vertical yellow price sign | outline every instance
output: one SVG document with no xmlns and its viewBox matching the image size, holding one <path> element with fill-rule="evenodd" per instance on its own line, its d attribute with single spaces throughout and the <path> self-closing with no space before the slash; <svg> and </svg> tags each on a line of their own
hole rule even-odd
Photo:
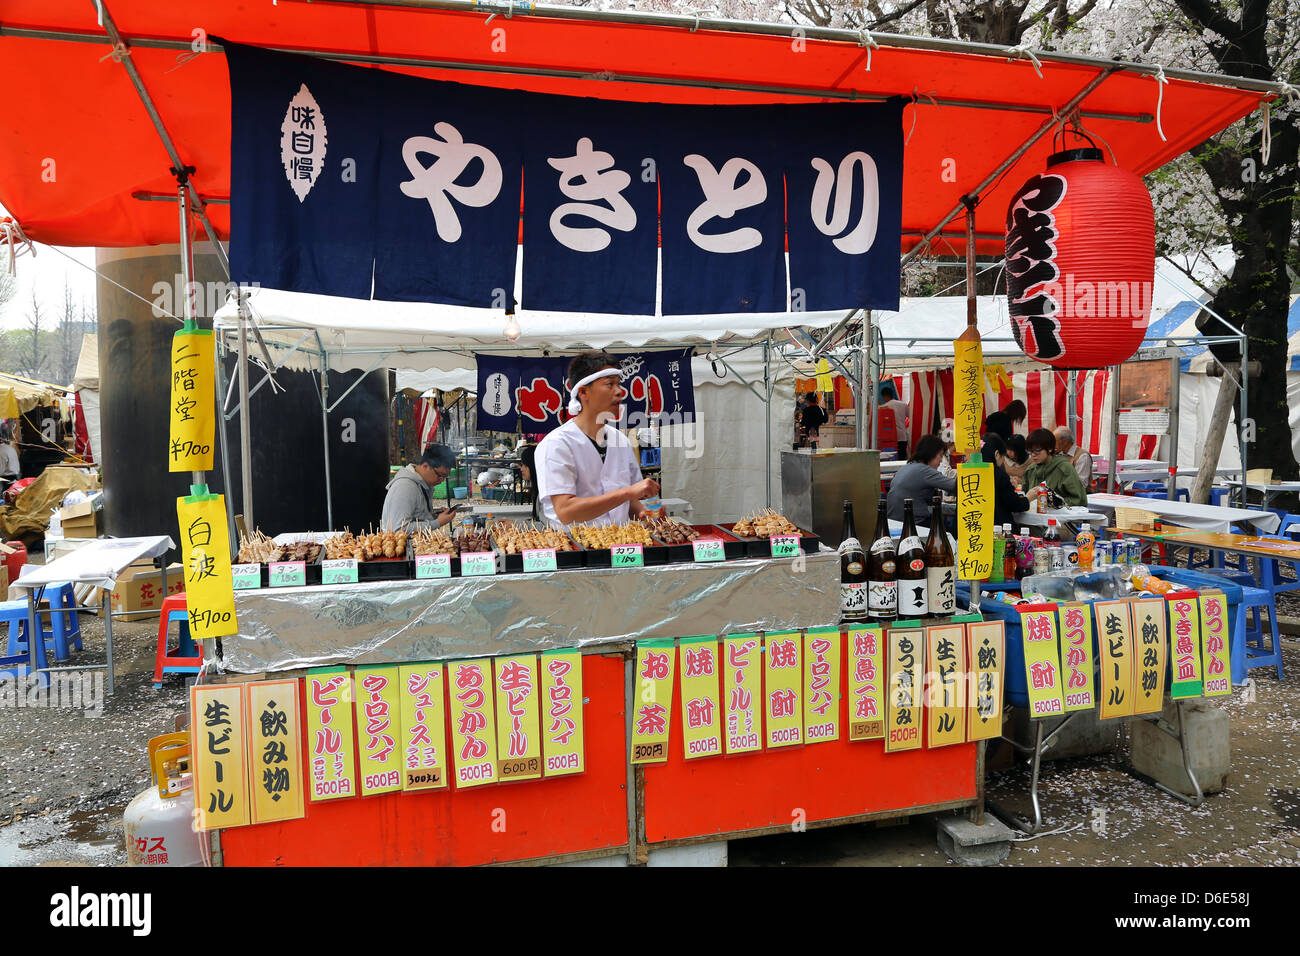
<svg viewBox="0 0 1300 956">
<path fill-rule="evenodd" d="M 850 709 L 849 716 L 849 739 L 853 741 L 879 739 L 885 737 L 884 700 L 886 669 L 882 646 L 883 637 L 879 626 L 849 628 L 848 632 Z"/>
<path fill-rule="evenodd" d="M 921 673 L 924 668 L 926 636 L 925 630 L 917 626 L 892 628 L 887 632 L 888 666 L 887 728 L 885 753 L 919 749 L 922 744 L 923 699 Z"/>
<path fill-rule="evenodd" d="M 380 665 L 356 669 L 354 676 L 354 698 L 359 764 L 360 794 L 366 796 L 402 789 L 399 668 L 395 665 Z"/>
<path fill-rule="evenodd" d="M 763 726 L 762 718 L 763 708 L 761 652 L 759 637 L 751 632 L 726 636 L 723 641 L 724 706 L 726 718 L 725 750 L 728 755 L 762 750 Z"/>
<path fill-rule="evenodd" d="M 1089 606 L 1085 603 L 1062 605 L 1060 610 L 1062 665 L 1062 677 L 1064 684 L 1065 712 L 1095 708 L 1093 639 Z"/>
<path fill-rule="evenodd" d="M 840 735 L 840 681 L 842 638 L 838 627 L 810 628 L 805 635 L 804 656 L 804 710 L 805 740 L 810 743 L 838 740 Z"/>
<path fill-rule="evenodd" d="M 211 330 L 182 329 L 174 334 L 171 356 L 171 387 L 169 411 L 170 423 L 168 453 L 169 472 L 212 471 L 215 428 L 214 411 L 215 396 L 214 381 L 214 339 Z"/>
<path fill-rule="evenodd" d="M 247 779 L 243 684 L 193 686 L 190 689 L 193 783 L 196 817 L 193 825 L 198 831 L 248 825 L 250 812 Z"/>
<path fill-rule="evenodd" d="M 1097 619 L 1101 701 L 1100 720 L 1132 715 L 1134 711 L 1134 698 L 1132 686 L 1134 669 L 1132 623 L 1132 601 L 1096 601 L 1093 606 Z"/>
<path fill-rule="evenodd" d="M 1064 708 L 1060 668 L 1061 659 L 1057 632 L 1055 604 L 1020 605 L 1026 676 L 1031 718 L 1038 718 L 1062 714 Z"/>
<path fill-rule="evenodd" d="M 965 716 L 967 675 L 966 644 L 966 626 L 961 623 L 930 627 L 927 641 L 926 676 L 924 690 L 925 722 L 927 747 L 931 749 L 966 742 Z"/>
<path fill-rule="evenodd" d="M 766 744 L 769 749 L 803 743 L 802 671 L 801 636 L 798 632 L 773 632 L 765 634 L 765 706 Z"/>
<path fill-rule="evenodd" d="M 957 467 L 957 483 L 958 575 L 959 579 L 975 581 L 987 579 L 991 573 L 993 556 L 994 490 L 993 465 L 988 463 L 979 464 L 965 463 Z"/>
<path fill-rule="evenodd" d="M 1165 628 L 1165 607 L 1162 598 L 1131 601 L 1134 651 L 1134 691 L 1135 699 L 1134 714 L 1154 713 L 1162 710 L 1164 694 L 1168 652 Z"/>
<path fill-rule="evenodd" d="M 634 710 L 630 762 L 634 764 L 649 763 L 662 763 L 667 761 L 676 660 L 675 645 L 672 640 L 638 641 L 633 693 Z"/>
<path fill-rule="evenodd" d="M 226 507 L 222 495 L 200 494 L 176 500 L 186 589 L 186 600 L 191 636 L 197 640 L 234 634 L 238 631 L 235 611 Z"/>
<path fill-rule="evenodd" d="M 1165 596 L 1168 608 L 1169 636 L 1171 647 L 1171 659 L 1172 683 L 1170 689 L 1170 698 L 1177 699 L 1203 696 L 1201 636 L 1198 599 L 1195 595 L 1189 596 L 1172 593 Z"/>
<path fill-rule="evenodd" d="M 954 438 L 957 453 L 965 454 L 978 450 L 980 446 L 980 425 L 984 417 L 984 383 L 985 379 L 981 344 L 977 337 L 974 341 L 955 340 L 954 344 L 955 366 L 953 378 L 955 393 L 953 406 L 954 418 Z"/>
<path fill-rule="evenodd" d="M 681 639 L 679 646 L 679 666 L 681 673 L 681 713 L 683 724 L 683 748 L 685 760 L 706 756 L 721 755 L 723 751 L 722 734 L 723 717 L 719 696 L 720 673 L 717 638 L 713 636 L 700 636 Z"/>
<path fill-rule="evenodd" d="M 543 751 L 545 759 L 545 775 L 549 777 L 585 772 L 585 759 L 583 701 L 582 654 L 576 650 L 562 649 L 544 652 L 540 657 L 543 681 L 542 700 Z"/>
<path fill-rule="evenodd" d="M 974 684 L 968 697 L 967 740 L 974 741 L 1001 736 L 1003 705 L 1004 662 L 1005 626 L 1003 621 L 968 623 L 968 666 L 973 677 Z"/>
<path fill-rule="evenodd" d="M 245 710 L 249 756 L 252 820 L 254 824 L 298 819 L 304 816 L 304 784 L 302 768 L 302 726 L 299 710 L 299 680 L 251 682 L 245 685 Z"/>
<path fill-rule="evenodd" d="M 536 657 L 532 654 L 493 659 L 497 712 L 497 744 L 498 774 L 501 779 L 523 780 L 541 778 L 543 764 L 539 720 L 539 684 Z"/>
</svg>

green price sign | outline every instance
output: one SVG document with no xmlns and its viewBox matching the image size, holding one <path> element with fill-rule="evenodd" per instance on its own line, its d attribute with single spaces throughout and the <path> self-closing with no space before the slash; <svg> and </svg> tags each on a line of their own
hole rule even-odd
<svg viewBox="0 0 1300 956">
<path fill-rule="evenodd" d="M 471 576 L 494 575 L 496 571 L 496 557 L 494 552 L 481 552 L 477 553 L 465 553 L 461 555 L 461 568 L 462 576 Z"/>
<path fill-rule="evenodd" d="M 644 567 L 644 553 L 643 546 L 638 544 L 615 546 L 611 548 L 611 566 L 615 568 L 626 567 Z"/>
<path fill-rule="evenodd" d="M 322 583 L 327 584 L 345 584 L 358 582 L 358 563 L 356 559 L 338 559 L 322 561 Z"/>
<path fill-rule="evenodd" d="M 723 561 L 725 557 L 724 546 L 722 540 L 714 538 L 715 539 L 697 539 L 692 542 L 694 562 L 698 563 Z"/>
<path fill-rule="evenodd" d="M 269 564 L 269 583 L 271 587 L 305 586 L 305 562 L 282 562 Z"/>
<path fill-rule="evenodd" d="M 417 555 L 415 559 L 415 575 L 417 579 L 428 579 L 447 578 L 451 577 L 451 555 L 445 554 L 438 554 L 434 555 Z"/>
<path fill-rule="evenodd" d="M 800 552 L 800 541 L 798 536 L 788 535 L 790 536 L 770 536 L 771 557 L 786 557 L 797 556 Z"/>
<path fill-rule="evenodd" d="M 534 572 L 553 571 L 557 570 L 556 549 L 526 549 L 522 551 L 523 563 L 523 570 L 530 573 Z"/>
<path fill-rule="evenodd" d="M 257 589 L 261 587 L 261 564 L 237 564 L 231 566 L 233 590 L 249 589 Z"/>
</svg>

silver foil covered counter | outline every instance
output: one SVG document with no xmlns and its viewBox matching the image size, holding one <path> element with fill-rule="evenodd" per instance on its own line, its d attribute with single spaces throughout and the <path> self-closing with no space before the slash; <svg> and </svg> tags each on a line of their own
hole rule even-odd
<svg viewBox="0 0 1300 956">
<path fill-rule="evenodd" d="M 740 560 L 713 564 L 652 566 L 639 569 L 591 569 L 436 580 L 371 582 L 354 585 L 267 589 L 235 592 L 239 633 L 222 639 L 224 670 L 240 674 L 343 664 L 375 664 L 522 653 L 644 639 L 803 628 L 835 624 L 839 606 L 839 562 L 836 553 L 825 551 L 805 558 Z"/>
</svg>

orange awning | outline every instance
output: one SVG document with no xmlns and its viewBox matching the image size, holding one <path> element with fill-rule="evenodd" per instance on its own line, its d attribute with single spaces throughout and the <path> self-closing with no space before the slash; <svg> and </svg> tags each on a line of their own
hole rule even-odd
<svg viewBox="0 0 1300 956">
<path fill-rule="evenodd" d="M 1245 115 L 1274 94 L 1268 84 L 1225 78 L 1192 79 L 1171 70 L 1155 122 L 1162 83 L 1137 69 L 1038 54 L 1041 62 L 969 45 L 876 36 L 871 50 L 843 34 L 810 30 L 805 40 L 776 25 L 715 29 L 633 22 L 585 21 L 579 8 L 561 18 L 479 12 L 285 0 L 253 7 L 225 0 L 105 0 L 163 123 L 204 199 L 225 199 L 230 192 L 230 100 L 226 60 L 218 49 L 187 58 L 196 30 L 248 44 L 302 52 L 322 51 L 344 59 L 395 58 L 440 66 L 385 64 L 382 68 L 461 82 L 580 96 L 679 103 L 813 102 L 854 96 L 916 95 L 904 112 L 905 156 L 902 251 L 911 248 L 1056 112 L 1110 69 L 1114 70 L 1082 101 L 1082 125 L 1110 147 L 1120 165 L 1145 175 Z M 57 245 L 131 246 L 177 242 L 176 205 L 135 197 L 176 194 L 170 159 L 124 66 L 109 56 L 110 45 L 90 0 L 6 0 L 0 24 L 0 53 L 21 94 L 10 98 L 0 118 L 0 200 L 33 239 Z M 983 193 L 975 221 L 980 251 L 1000 252 L 1006 204 L 1024 179 L 1043 168 L 1052 143 L 1047 135 Z M 960 252 L 963 224 L 959 216 L 935 243 L 935 252 Z M 228 238 L 228 207 L 208 207 L 216 231 Z"/>
</svg>

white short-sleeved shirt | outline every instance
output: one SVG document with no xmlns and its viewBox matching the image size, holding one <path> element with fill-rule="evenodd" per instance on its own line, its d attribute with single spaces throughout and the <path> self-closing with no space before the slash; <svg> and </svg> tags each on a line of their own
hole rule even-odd
<svg viewBox="0 0 1300 956">
<path fill-rule="evenodd" d="M 627 438 L 614 427 L 604 426 L 606 453 L 603 463 L 595 446 L 573 419 L 546 436 L 537 447 L 535 455 L 539 501 L 544 515 L 552 527 L 563 527 L 553 507 L 552 495 L 568 494 L 583 498 L 593 497 L 634 484 L 642 478 L 633 448 Z M 623 503 L 595 519 L 593 524 L 618 524 L 629 520 L 629 503 Z"/>
</svg>

